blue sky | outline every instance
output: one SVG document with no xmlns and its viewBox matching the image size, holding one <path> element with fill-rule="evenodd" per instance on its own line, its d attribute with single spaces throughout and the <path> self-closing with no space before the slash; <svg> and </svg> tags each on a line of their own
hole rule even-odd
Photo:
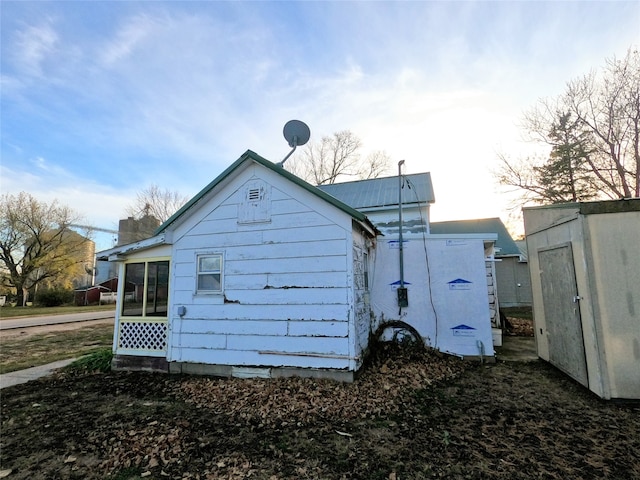
<svg viewBox="0 0 640 480">
<path fill-rule="evenodd" d="M 431 171 L 436 197 L 431 216 L 435 221 L 501 216 L 505 221 L 509 198 L 495 184 L 490 170 L 496 168 L 498 152 L 519 158 L 536 150 L 522 139 L 521 117 L 538 99 L 561 94 L 567 81 L 603 66 L 606 58 L 623 55 L 629 47 L 640 45 L 640 2 L 510 2 L 115 2 L 15 2 L 1 1 L 1 145 L 0 188 L 4 194 L 26 191 L 44 201 L 57 199 L 83 215 L 87 224 L 114 229 L 138 191 L 153 183 L 191 197 L 249 148 L 274 162 L 280 161 L 290 150 L 281 133 L 285 122 L 296 117 L 311 127 L 312 140 L 347 128 L 362 138 L 365 152 L 384 149 L 395 162 L 404 159 L 407 173 Z M 98 248 L 110 248 L 110 239 L 97 236 Z"/>
</svg>

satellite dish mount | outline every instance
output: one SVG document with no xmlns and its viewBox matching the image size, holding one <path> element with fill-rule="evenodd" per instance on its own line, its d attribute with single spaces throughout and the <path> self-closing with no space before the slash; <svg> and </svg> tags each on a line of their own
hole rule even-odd
<svg viewBox="0 0 640 480">
<path fill-rule="evenodd" d="M 284 125 L 283 134 L 289 145 L 292 149 L 289 153 L 278 165 L 282 167 L 287 159 L 292 155 L 298 146 L 306 145 L 310 137 L 310 129 L 304 122 L 297 120 L 290 120 Z"/>
</svg>

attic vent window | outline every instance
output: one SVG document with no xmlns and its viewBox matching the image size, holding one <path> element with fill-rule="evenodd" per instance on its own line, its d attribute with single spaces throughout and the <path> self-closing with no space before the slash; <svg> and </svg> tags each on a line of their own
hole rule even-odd
<svg viewBox="0 0 640 480">
<path fill-rule="evenodd" d="M 271 219 L 270 185 L 261 180 L 253 180 L 246 184 L 240 193 L 242 196 L 238 208 L 238 224 L 248 224 L 269 222 Z"/>
<path fill-rule="evenodd" d="M 255 188 L 257 189 L 249 189 L 248 196 L 248 200 L 251 201 L 256 201 L 261 199 L 260 189 Z"/>
</svg>

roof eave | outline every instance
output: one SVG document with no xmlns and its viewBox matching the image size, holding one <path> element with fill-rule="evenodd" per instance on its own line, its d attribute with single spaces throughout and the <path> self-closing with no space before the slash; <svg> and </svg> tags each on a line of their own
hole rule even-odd
<svg viewBox="0 0 640 480">
<path fill-rule="evenodd" d="M 243 155 L 226 169 L 222 173 L 206 186 L 180 209 L 159 227 L 154 233 L 157 235 L 163 232 L 230 175 L 242 164 L 246 161 L 251 160 L 261 165 L 286 178 L 302 188 L 319 197 L 346 213 L 356 220 L 364 225 L 375 235 L 380 233 L 364 214 L 358 211 L 318 188 L 312 185 L 286 170 L 278 164 L 273 163 L 248 149 Z"/>
<path fill-rule="evenodd" d="M 143 240 L 129 244 L 119 246 L 96 253 L 96 260 L 107 261 L 121 261 L 126 259 L 128 255 L 161 245 L 167 244 L 167 236 L 164 234 L 160 234 Z"/>
</svg>

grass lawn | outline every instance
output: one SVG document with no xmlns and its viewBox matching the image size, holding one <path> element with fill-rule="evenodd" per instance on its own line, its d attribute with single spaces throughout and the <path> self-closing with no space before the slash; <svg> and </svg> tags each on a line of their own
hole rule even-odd
<svg viewBox="0 0 640 480">
<path fill-rule="evenodd" d="M 37 334 L 19 333 L 4 334 L 0 336 L 0 374 L 6 373 L 46 364 L 60 360 L 78 357 L 91 353 L 112 345 L 113 333 L 113 324 L 99 324 L 72 329 L 58 330 L 53 330 Z"/>
</svg>

